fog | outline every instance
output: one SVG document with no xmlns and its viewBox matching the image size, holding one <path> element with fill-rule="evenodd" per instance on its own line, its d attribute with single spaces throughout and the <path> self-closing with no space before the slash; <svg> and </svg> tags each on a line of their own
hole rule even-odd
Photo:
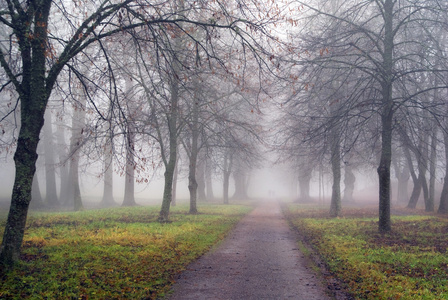
<svg viewBox="0 0 448 300">
<path fill-rule="evenodd" d="M 19 256 L 28 209 L 76 211 L 96 207 L 155 205 L 160 207 L 158 222 L 170 222 L 170 208 L 176 200 L 189 202 L 189 214 L 199 213 L 198 203 L 210 202 L 228 204 L 267 199 L 319 204 L 328 209 L 330 217 L 340 217 L 344 206 L 366 204 L 378 206 L 380 232 L 391 231 L 391 207 L 423 208 L 428 212 L 448 213 L 448 76 L 447 1 L 384 1 L 197 1 L 52 1 L 30 1 L 0 2 L 0 168 L 0 193 L 5 207 L 12 203 L 3 239 L 8 244 L 0 253 L 0 263 L 12 264 Z"/>
<path fill-rule="evenodd" d="M 299 198 L 300 190 L 297 184 L 297 177 L 284 165 L 277 165 L 272 162 L 266 162 L 266 166 L 252 170 L 248 180 L 248 199 L 230 199 L 230 203 L 245 203 L 261 200 L 270 200 L 275 201 L 280 200 L 302 202 Z M 364 204 L 371 205 L 377 204 L 378 198 L 378 185 L 377 174 L 372 170 L 368 176 L 365 171 L 356 175 L 356 183 L 353 195 L 354 201 L 345 205 L 360 205 Z M 135 197 L 138 205 L 160 205 L 162 200 L 164 184 L 163 175 L 159 170 L 149 183 L 135 183 Z M 103 178 L 96 176 L 101 170 L 91 170 L 80 176 L 80 185 L 82 198 L 87 207 L 99 207 L 103 191 Z M 329 205 L 331 198 L 331 191 L 332 181 L 331 174 L 325 174 L 320 183 L 318 173 L 310 180 L 310 199 L 305 203 L 313 203 L 323 205 Z M 2 171 L 0 175 L 0 196 L 3 209 L 9 205 L 14 176 L 14 163 L 1 162 Z M 176 191 L 178 203 L 188 203 L 189 199 L 188 181 L 184 169 L 184 174 L 180 173 Z M 124 177 L 114 172 L 113 197 L 117 206 L 122 204 L 124 192 Z M 216 199 L 201 201 L 204 202 L 222 203 L 222 180 L 217 173 L 213 180 L 213 189 Z M 235 183 L 232 179 L 228 190 L 232 198 L 235 191 Z M 41 181 L 40 188 L 43 198 L 45 198 L 45 182 Z M 393 188 L 392 199 L 396 204 L 396 180 Z M 45 179 L 45 173 L 42 169 L 37 171 L 37 176 Z M 61 181 L 58 177 L 57 184 Z M 344 184 L 340 189 L 344 190 Z M 440 191 L 440 184 L 437 189 Z M 58 193 L 60 198 L 60 189 Z"/>
</svg>

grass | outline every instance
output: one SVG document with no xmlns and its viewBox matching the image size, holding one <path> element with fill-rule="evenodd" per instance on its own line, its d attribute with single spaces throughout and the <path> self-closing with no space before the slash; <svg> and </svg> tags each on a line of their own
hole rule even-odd
<svg viewBox="0 0 448 300">
<path fill-rule="evenodd" d="M 174 275 L 185 269 L 186 265 L 209 250 L 213 245 L 222 240 L 238 220 L 252 208 L 247 206 L 227 205 L 205 205 L 198 207 L 201 213 L 196 215 L 187 215 L 188 207 L 179 205 L 172 208 L 170 217 L 173 223 L 163 224 L 156 223 L 159 207 L 116 208 L 63 213 L 52 213 L 32 212 L 28 218 L 22 250 L 22 258 L 17 268 L 3 277 L 0 282 L 0 299 L 155 299 L 163 296 L 169 289 L 174 279 Z M 4 217 L 0 222 L 0 229 L 2 234 L 5 222 Z"/>
<path fill-rule="evenodd" d="M 361 209 L 349 209 L 344 212 L 345 217 L 332 219 L 328 217 L 328 209 L 323 210 L 315 207 L 303 206 L 291 204 L 286 209 L 287 218 L 307 242 L 317 251 L 332 273 L 346 284 L 349 292 L 357 299 L 448 299 L 448 257 L 447 253 L 448 243 L 447 235 L 448 231 L 448 218 L 441 216 L 426 215 L 392 216 L 392 232 L 384 235 L 378 233 L 378 227 L 376 211 Z"/>
</svg>

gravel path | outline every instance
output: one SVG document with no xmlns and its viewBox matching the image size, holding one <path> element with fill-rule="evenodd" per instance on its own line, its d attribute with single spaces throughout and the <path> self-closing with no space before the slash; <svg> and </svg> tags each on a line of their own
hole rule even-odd
<svg viewBox="0 0 448 300">
<path fill-rule="evenodd" d="M 307 300 L 316 299 L 333 299 L 326 294 L 327 289 L 322 279 L 318 277 L 308 265 L 306 258 L 299 252 L 295 238 L 281 212 L 280 205 L 276 202 L 266 202 L 261 204 L 239 222 L 232 232 L 217 248 L 190 265 L 186 271 L 181 274 L 173 288 L 174 292 L 169 299 L 173 300 L 196 299 L 301 299 Z"/>
</svg>

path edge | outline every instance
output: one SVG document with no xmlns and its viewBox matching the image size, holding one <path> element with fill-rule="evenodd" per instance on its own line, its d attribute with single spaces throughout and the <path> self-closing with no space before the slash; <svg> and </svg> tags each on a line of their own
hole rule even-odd
<svg viewBox="0 0 448 300">
<path fill-rule="evenodd" d="M 323 284 L 327 287 L 326 293 L 331 297 L 337 300 L 352 300 L 356 299 L 353 295 L 348 292 L 348 288 L 346 283 L 338 278 L 334 273 L 330 271 L 328 265 L 324 261 L 317 250 L 312 246 L 308 238 L 305 237 L 293 224 L 287 210 L 285 202 L 279 202 L 283 216 L 295 238 L 296 243 L 299 248 L 298 250 L 303 254 L 310 268 L 314 270 L 321 279 Z M 299 249 L 303 247 L 306 250 Z"/>
</svg>

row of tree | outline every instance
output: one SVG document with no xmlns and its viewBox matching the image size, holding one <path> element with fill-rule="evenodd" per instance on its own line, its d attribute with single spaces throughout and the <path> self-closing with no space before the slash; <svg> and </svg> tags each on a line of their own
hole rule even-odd
<svg viewBox="0 0 448 300">
<path fill-rule="evenodd" d="M 32 182 L 35 174 L 39 139 L 44 123 L 45 112 L 51 108 L 59 114 L 59 122 L 66 124 L 71 115 L 71 138 L 64 158 L 68 164 L 67 184 L 72 190 L 61 196 L 73 197 L 75 210 L 82 206 L 77 175 L 82 148 L 93 160 L 101 158 L 104 164 L 105 188 L 110 189 L 112 161 L 122 161 L 128 183 L 125 194 L 131 197 L 134 174 L 162 164 L 164 170 L 165 187 L 159 219 L 162 223 L 168 221 L 178 149 L 182 145 L 189 157 L 189 188 L 191 192 L 191 213 L 196 211 L 195 203 L 197 186 L 196 173 L 197 160 L 202 148 L 221 156 L 226 181 L 235 164 L 242 166 L 250 161 L 247 157 L 253 157 L 254 149 L 251 145 L 259 130 L 255 125 L 256 107 L 246 98 L 251 89 L 251 81 L 245 81 L 246 75 L 254 75 L 254 63 L 246 59 L 248 55 L 253 55 L 255 64 L 260 57 L 260 48 L 254 37 L 265 32 L 263 22 L 256 19 L 260 8 L 254 3 L 180 0 L 172 1 L 120 0 L 82 1 L 48 0 L 29 1 L 7 0 L 0 4 L 1 46 L 0 51 L 2 104 L 3 115 L 1 119 L 4 132 L 11 132 L 11 140 L 5 143 L 5 149 L 13 152 L 16 172 L 9 213 L 0 251 L 0 264 L 6 267 L 12 266 L 19 257 L 32 190 Z M 47 113 L 46 153 L 51 161 L 51 114 Z M 65 142 L 64 130 L 60 129 L 61 143 Z M 50 171 L 46 181 L 54 186 Z M 49 192 L 55 202 L 55 191 L 49 188 Z M 111 201 L 112 197 L 106 196 L 105 201 Z M 132 202 L 126 195 L 125 201 Z"/>
<path fill-rule="evenodd" d="M 114 201 L 110 193 L 113 165 L 126 176 L 125 204 L 133 204 L 133 185 L 136 180 L 146 180 L 159 166 L 163 169 L 165 183 L 159 221 L 168 222 L 179 152 L 182 148 L 187 157 L 191 212 L 195 214 L 198 191 L 198 166 L 205 156 L 221 168 L 223 175 L 224 198 L 228 199 L 229 174 L 236 173 L 235 187 L 244 197 L 245 168 L 258 159 L 256 143 L 264 132 L 260 110 L 266 100 L 274 99 L 280 108 L 269 112 L 281 116 L 271 129 L 274 149 L 299 170 L 301 190 L 307 191 L 313 168 L 328 165 L 333 175 L 331 215 L 338 216 L 341 209 L 341 161 L 345 164 L 345 188 L 353 189 L 352 167 L 377 165 L 379 184 L 379 231 L 390 231 L 391 183 L 392 165 L 400 182 L 405 182 L 408 173 L 414 180 L 415 200 L 423 189 L 428 210 L 433 210 L 435 177 L 446 173 L 448 153 L 447 118 L 447 75 L 446 57 L 447 5 L 444 1 L 384 0 L 343 1 L 326 0 L 277 2 L 200 0 L 152 1 L 141 0 L 95 1 L 38 0 L 26 2 L 7 0 L 0 4 L 1 47 L 0 62 L 4 72 L 0 74 L 3 115 L 1 119 L 5 151 L 13 152 L 16 171 L 10 209 L 0 252 L 0 264 L 11 267 L 19 257 L 36 166 L 39 137 L 42 131 L 44 141 L 43 152 L 48 158 L 47 165 L 53 165 L 52 120 L 56 127 L 57 145 L 69 145 L 59 152 L 61 183 L 59 201 L 64 197 L 78 209 L 82 204 L 78 182 L 80 161 L 102 162 L 104 173 L 104 202 Z M 56 189 L 47 186 L 48 202 L 57 201 Z M 47 170 L 46 182 L 55 187 L 54 171 Z M 438 211 L 446 210 L 447 184 Z M 437 161 L 439 149 L 444 149 L 445 157 Z M 71 136 L 69 141 L 66 128 L 70 128 Z"/>
<path fill-rule="evenodd" d="M 295 1 L 303 14 L 296 20 L 298 28 L 289 32 L 290 43 L 286 45 L 283 58 L 286 62 L 284 69 L 292 86 L 279 102 L 283 109 L 281 122 L 288 125 L 277 134 L 276 140 L 288 157 L 297 159 L 300 170 L 311 170 L 321 164 L 310 165 L 308 161 L 329 161 L 333 178 L 332 196 L 330 213 L 334 216 L 339 215 L 341 207 L 341 161 L 345 166 L 345 185 L 350 187 L 354 181 L 351 167 L 366 168 L 376 164 L 379 178 L 379 229 L 383 232 L 390 231 L 391 187 L 391 175 L 394 171 L 399 183 L 398 189 L 401 199 L 407 201 L 407 179 L 412 178 L 414 187 L 407 206 L 415 208 L 419 195 L 423 191 L 426 211 L 434 211 L 436 178 L 445 177 L 444 188 L 440 199 L 439 212 L 447 212 L 448 182 L 446 152 L 448 148 L 447 140 L 447 92 L 448 74 L 446 37 L 448 26 L 447 2 L 443 1 L 401 1 L 393 0 L 371 1 L 336 1 L 317 0 L 313 1 Z M 310 172 L 306 171 L 300 178 L 306 182 Z"/>
</svg>

